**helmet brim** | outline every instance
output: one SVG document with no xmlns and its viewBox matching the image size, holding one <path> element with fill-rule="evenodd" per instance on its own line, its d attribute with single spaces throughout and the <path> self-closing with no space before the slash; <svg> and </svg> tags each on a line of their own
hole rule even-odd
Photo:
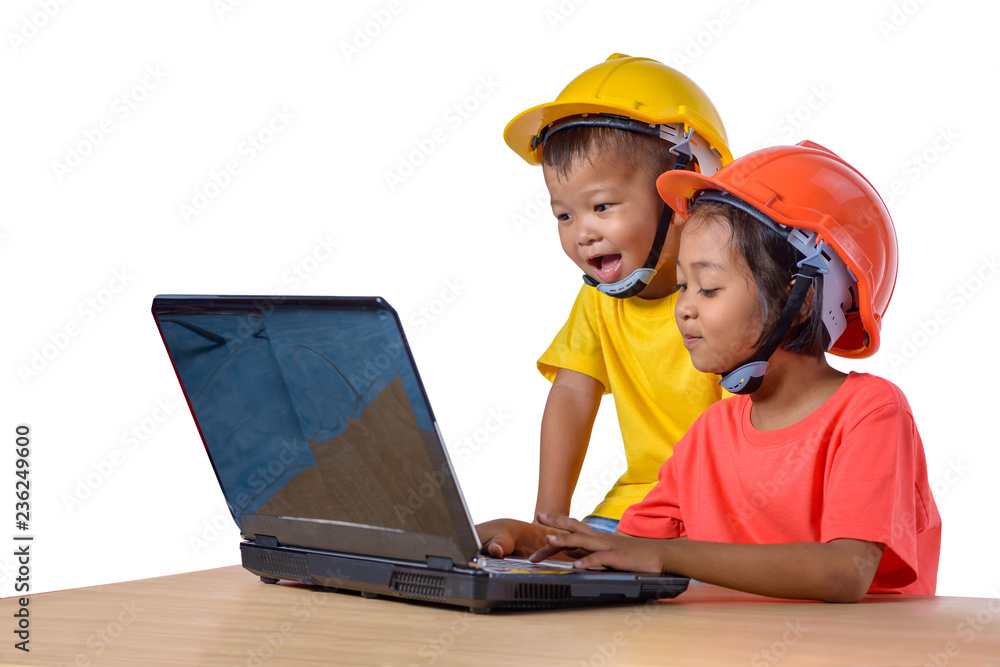
<svg viewBox="0 0 1000 667">
<path fill-rule="evenodd" d="M 592 102 L 562 102 L 556 101 L 533 107 L 514 117 L 507 125 L 504 131 L 504 140 L 511 149 L 530 165 L 541 165 L 541 151 L 533 147 L 533 140 L 543 128 L 559 120 L 573 116 L 604 113 L 628 117 L 643 122 L 657 125 L 675 123 L 684 124 L 686 128 L 692 129 L 709 142 L 709 147 L 720 155 L 721 163 L 725 165 L 733 161 L 733 157 L 724 138 L 713 131 L 712 126 L 691 110 L 684 107 L 679 107 L 677 113 L 655 116 L 636 110 L 625 112 L 620 106 L 608 105 Z"/>
</svg>

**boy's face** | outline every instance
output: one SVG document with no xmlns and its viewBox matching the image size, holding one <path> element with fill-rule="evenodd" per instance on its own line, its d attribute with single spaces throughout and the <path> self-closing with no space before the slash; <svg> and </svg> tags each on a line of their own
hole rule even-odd
<svg viewBox="0 0 1000 667">
<path fill-rule="evenodd" d="M 641 173 L 629 172 L 598 156 L 594 162 L 584 159 L 575 161 L 568 173 L 560 177 L 554 167 L 543 165 L 543 173 L 550 196 L 553 213 L 557 219 L 560 239 L 564 251 L 585 273 L 601 283 L 612 283 L 625 278 L 645 264 L 652 245 L 663 204 L 654 187 Z M 657 267 L 657 274 L 639 296 L 646 299 L 660 298 L 669 295 L 674 286 L 674 263 L 676 240 L 680 234 L 672 224 Z"/>
<path fill-rule="evenodd" d="M 727 222 L 713 218 L 697 218 L 684 223 L 677 260 L 676 277 L 680 291 L 675 309 L 675 318 L 695 368 L 701 371 L 720 374 L 728 372 L 755 354 L 763 327 L 761 297 L 745 263 L 735 257 L 730 244 L 731 235 Z"/>
</svg>

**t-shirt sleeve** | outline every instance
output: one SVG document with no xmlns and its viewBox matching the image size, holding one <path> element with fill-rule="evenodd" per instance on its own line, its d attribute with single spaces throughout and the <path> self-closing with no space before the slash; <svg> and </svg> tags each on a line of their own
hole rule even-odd
<svg viewBox="0 0 1000 667">
<path fill-rule="evenodd" d="M 657 483 L 644 499 L 626 509 L 618 526 L 618 530 L 632 536 L 651 538 L 675 538 L 687 535 L 680 508 L 677 472 L 677 453 L 667 459 L 660 469 Z"/>
<path fill-rule="evenodd" d="M 601 338 L 598 326 L 598 316 L 592 295 L 586 291 L 594 289 L 584 285 L 579 293 L 567 321 L 537 363 L 539 371 L 550 381 L 554 380 L 559 369 L 563 368 L 579 372 L 594 378 L 602 384 L 605 393 L 609 393 L 611 389 L 603 354 Z"/>
<path fill-rule="evenodd" d="M 917 535 L 927 529 L 934 514 L 929 507 L 929 488 L 918 481 L 926 478 L 919 435 L 905 399 L 898 395 L 897 400 L 876 407 L 856 424 L 837 449 L 828 469 L 821 526 L 821 541 L 825 542 L 839 538 L 850 538 L 885 544 L 872 590 L 902 588 L 917 578 L 920 553 Z"/>
</svg>

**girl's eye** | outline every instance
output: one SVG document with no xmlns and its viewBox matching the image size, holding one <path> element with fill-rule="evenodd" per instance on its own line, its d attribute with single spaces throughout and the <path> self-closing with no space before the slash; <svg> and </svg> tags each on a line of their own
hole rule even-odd
<svg viewBox="0 0 1000 667">
<path fill-rule="evenodd" d="M 679 283 L 674 287 L 674 291 L 680 291 L 678 292 L 686 291 L 688 285 Z"/>
<path fill-rule="evenodd" d="M 718 288 L 708 289 L 700 289 L 701 294 L 707 297 L 712 297 L 718 292 Z"/>
</svg>

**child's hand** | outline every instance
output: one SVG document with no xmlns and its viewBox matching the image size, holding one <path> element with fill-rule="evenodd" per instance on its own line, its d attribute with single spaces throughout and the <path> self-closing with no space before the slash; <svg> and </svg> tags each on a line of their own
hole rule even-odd
<svg viewBox="0 0 1000 667">
<path fill-rule="evenodd" d="M 545 545 L 545 535 L 556 531 L 542 526 L 512 519 L 500 519 L 478 524 L 476 528 L 482 545 L 482 552 L 497 559 L 509 556 L 524 558 L 537 551 Z"/>
<path fill-rule="evenodd" d="M 568 517 L 539 514 L 537 518 L 542 525 L 565 531 L 565 534 L 550 534 L 545 537 L 547 545 L 530 556 L 530 560 L 537 562 L 562 552 L 575 559 L 573 566 L 580 569 L 593 569 L 608 568 L 625 571 L 657 573 L 664 572 L 662 548 L 666 541 L 633 537 L 620 532 L 611 534 L 598 532 L 579 521 Z"/>
</svg>

